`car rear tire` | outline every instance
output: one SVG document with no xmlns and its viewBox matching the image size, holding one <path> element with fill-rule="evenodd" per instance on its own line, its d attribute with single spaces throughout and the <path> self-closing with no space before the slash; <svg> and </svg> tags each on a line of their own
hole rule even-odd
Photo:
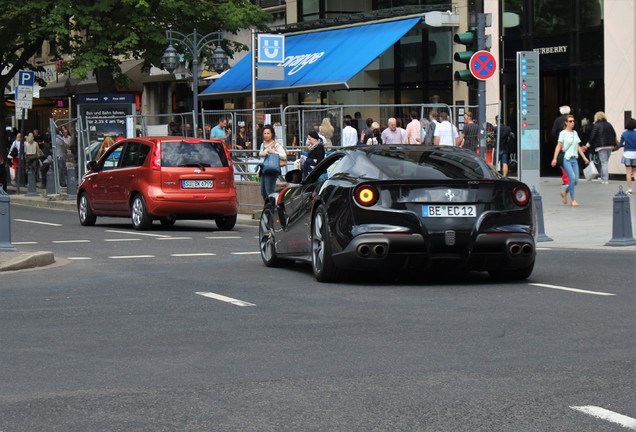
<svg viewBox="0 0 636 432">
<path fill-rule="evenodd" d="M 317 208 L 313 218 L 311 243 L 312 261 L 312 267 L 314 275 L 319 282 L 331 282 L 337 280 L 339 276 L 339 271 L 333 260 L 329 235 L 329 230 L 327 220 L 327 214 L 325 209 L 322 205 Z"/>
<path fill-rule="evenodd" d="M 233 229 L 236 223 L 237 219 L 237 215 L 232 215 L 234 216 L 220 216 L 215 218 L 215 222 L 217 226 L 218 229 L 224 231 L 228 231 Z"/>
<path fill-rule="evenodd" d="M 525 267 L 511 270 L 497 269 L 492 269 L 488 270 L 489 275 L 494 279 L 500 281 L 521 281 L 527 279 L 531 274 L 533 270 L 535 261 L 533 259 L 532 263 Z"/>
<path fill-rule="evenodd" d="M 152 217 L 148 213 L 146 205 L 144 200 L 141 195 L 137 194 L 133 199 L 131 207 L 131 217 L 133 228 L 137 230 L 143 230 L 147 229 L 151 226 L 152 222 Z"/>
<path fill-rule="evenodd" d="M 81 225 L 86 226 L 91 226 L 95 225 L 97 217 L 94 214 L 91 208 L 90 201 L 85 191 L 80 196 L 78 202 L 78 214 Z"/>
</svg>

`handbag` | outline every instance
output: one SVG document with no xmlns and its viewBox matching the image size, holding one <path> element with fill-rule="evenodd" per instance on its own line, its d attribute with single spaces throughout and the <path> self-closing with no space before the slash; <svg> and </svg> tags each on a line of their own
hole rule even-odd
<svg viewBox="0 0 636 432">
<path fill-rule="evenodd" d="M 280 156 L 276 153 L 268 154 L 265 158 L 263 162 L 263 166 L 262 170 L 263 174 L 277 174 L 277 175 L 281 173 L 280 160 Z"/>
<path fill-rule="evenodd" d="M 599 175 L 598 171 L 594 162 L 589 160 L 589 164 L 585 167 L 583 171 L 585 178 L 589 181 L 597 178 Z"/>
<path fill-rule="evenodd" d="M 565 153 L 564 151 L 560 151 L 557 157 L 557 165 L 561 167 L 563 167 L 564 163 L 564 157 Z"/>
<path fill-rule="evenodd" d="M 9 154 L 11 158 L 17 158 L 18 156 L 18 149 L 15 147 L 14 147 Z"/>
</svg>

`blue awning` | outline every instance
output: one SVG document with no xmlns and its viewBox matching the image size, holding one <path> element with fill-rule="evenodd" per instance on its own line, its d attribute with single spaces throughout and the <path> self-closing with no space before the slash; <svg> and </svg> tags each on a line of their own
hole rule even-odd
<svg viewBox="0 0 636 432">
<path fill-rule="evenodd" d="M 256 90 L 260 92 L 320 90 L 330 88 L 347 88 L 347 82 L 395 43 L 417 24 L 422 19 L 418 17 L 408 19 L 330 30 L 286 36 L 285 43 L 284 81 L 257 80 Z M 216 95 L 225 95 L 250 92 L 251 88 L 251 52 L 199 95 L 203 98 Z"/>
</svg>

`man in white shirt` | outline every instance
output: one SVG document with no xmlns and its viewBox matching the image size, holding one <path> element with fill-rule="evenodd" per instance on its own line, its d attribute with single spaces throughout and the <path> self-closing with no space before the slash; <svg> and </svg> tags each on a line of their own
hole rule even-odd
<svg viewBox="0 0 636 432">
<path fill-rule="evenodd" d="M 341 143 L 343 147 L 352 146 L 357 145 L 358 139 L 357 130 L 351 126 L 351 120 L 348 116 L 343 121 L 345 126 L 342 131 L 342 141 Z"/>
<path fill-rule="evenodd" d="M 388 127 L 382 132 L 381 137 L 383 144 L 401 144 L 402 142 L 401 134 L 397 127 L 397 122 L 395 118 L 388 118 Z"/>
<path fill-rule="evenodd" d="M 459 136 L 457 129 L 448 121 L 448 113 L 442 111 L 439 115 L 440 123 L 436 126 L 434 134 L 434 144 L 437 145 L 456 146 Z"/>
<path fill-rule="evenodd" d="M 417 144 L 421 143 L 421 124 L 419 120 L 418 121 L 418 116 L 417 112 L 413 111 L 410 113 L 411 121 L 407 124 L 406 131 L 406 144 Z"/>
</svg>

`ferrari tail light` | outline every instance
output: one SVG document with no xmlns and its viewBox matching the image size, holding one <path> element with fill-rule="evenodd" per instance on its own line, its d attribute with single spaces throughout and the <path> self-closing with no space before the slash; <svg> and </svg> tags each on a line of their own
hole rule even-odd
<svg viewBox="0 0 636 432">
<path fill-rule="evenodd" d="M 155 171 L 161 171 L 161 143 L 156 143 L 153 150 L 151 162 L 151 169 Z"/>
<path fill-rule="evenodd" d="M 361 185 L 357 186 L 354 192 L 354 198 L 356 202 L 360 205 L 364 207 L 368 207 L 372 206 L 376 204 L 379 198 L 379 193 L 376 187 L 372 185 L 366 184 Z"/>
<path fill-rule="evenodd" d="M 512 193 L 512 199 L 515 204 L 519 206 L 524 206 L 528 204 L 530 200 L 531 196 L 530 190 L 524 185 L 513 188 Z"/>
</svg>

